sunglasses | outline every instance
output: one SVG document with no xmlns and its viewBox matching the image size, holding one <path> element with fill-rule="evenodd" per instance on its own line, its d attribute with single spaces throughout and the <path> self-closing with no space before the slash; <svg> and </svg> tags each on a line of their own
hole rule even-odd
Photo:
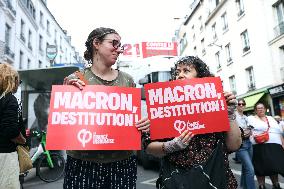
<svg viewBox="0 0 284 189">
<path fill-rule="evenodd" d="M 103 39 L 106 40 L 112 41 L 112 44 L 113 48 L 118 49 L 119 47 L 122 52 L 124 49 L 124 45 L 122 45 L 120 41 L 115 39 Z"/>
<path fill-rule="evenodd" d="M 238 106 L 245 106 L 247 104 L 245 103 L 238 103 Z"/>
<path fill-rule="evenodd" d="M 22 80 L 21 81 L 20 79 L 19 84 L 22 84 Z"/>
</svg>

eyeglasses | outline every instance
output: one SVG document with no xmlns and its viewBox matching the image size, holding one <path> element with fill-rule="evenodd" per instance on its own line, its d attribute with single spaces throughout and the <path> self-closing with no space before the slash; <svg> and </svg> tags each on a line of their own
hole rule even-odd
<svg viewBox="0 0 284 189">
<path fill-rule="evenodd" d="M 245 103 L 238 103 L 238 106 L 245 106 L 247 104 Z"/>
<path fill-rule="evenodd" d="M 124 49 L 124 45 L 121 44 L 121 42 L 115 39 L 103 39 L 106 40 L 112 41 L 112 46 L 116 49 L 121 48 L 119 49 L 123 51 Z"/>
</svg>

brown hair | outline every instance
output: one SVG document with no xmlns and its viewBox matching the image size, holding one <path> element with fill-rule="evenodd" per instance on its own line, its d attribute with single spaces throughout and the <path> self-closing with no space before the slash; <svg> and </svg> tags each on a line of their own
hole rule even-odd
<svg viewBox="0 0 284 189">
<path fill-rule="evenodd" d="M 113 33 L 118 34 L 114 29 L 101 27 L 93 30 L 89 35 L 86 42 L 85 41 L 86 51 L 84 53 L 84 58 L 90 63 L 92 63 L 93 53 L 93 40 L 95 39 L 100 42 L 102 42 L 104 38 L 107 34 L 111 34 Z"/>
<path fill-rule="evenodd" d="M 4 95 L 10 92 L 13 92 L 17 86 L 17 82 L 19 81 L 19 75 L 17 71 L 10 65 L 6 63 L 0 63 L 0 95 Z"/>
<path fill-rule="evenodd" d="M 267 105 L 263 102 L 258 102 L 254 105 L 254 109 L 256 112 L 257 108 L 258 105 L 263 105 L 265 109 L 267 109 Z"/>
<path fill-rule="evenodd" d="M 240 98 L 236 100 L 239 102 L 237 103 L 242 102 L 246 104 L 246 100 L 245 102 L 244 98 Z"/>
</svg>

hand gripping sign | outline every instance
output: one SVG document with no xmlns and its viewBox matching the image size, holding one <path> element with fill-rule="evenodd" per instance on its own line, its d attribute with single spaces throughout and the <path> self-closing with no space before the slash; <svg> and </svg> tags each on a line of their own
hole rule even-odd
<svg viewBox="0 0 284 189">
<path fill-rule="evenodd" d="M 147 110 L 151 124 L 150 127 L 150 131 L 151 139 L 169 138 L 179 136 L 183 131 L 188 130 L 195 134 L 199 134 L 225 131 L 229 130 L 229 123 L 226 102 L 223 93 L 222 84 L 219 77 L 210 77 L 206 78 L 197 78 L 189 80 L 177 80 L 169 82 L 165 82 L 153 83 L 145 85 Z"/>
<path fill-rule="evenodd" d="M 48 122 L 47 137 L 47 148 L 54 150 L 141 150 L 141 137 L 140 133 L 135 126 L 135 124 L 140 118 L 140 89 L 136 88 L 118 87 L 113 87 L 98 85 L 88 85 L 81 91 L 73 86 L 53 85 L 52 89 Z"/>
</svg>

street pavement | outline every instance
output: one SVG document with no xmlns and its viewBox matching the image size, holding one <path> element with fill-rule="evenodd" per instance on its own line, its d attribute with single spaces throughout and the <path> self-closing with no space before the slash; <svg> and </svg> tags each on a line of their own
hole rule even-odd
<svg viewBox="0 0 284 189">
<path fill-rule="evenodd" d="M 137 189 L 155 189 L 155 182 L 158 177 L 158 167 L 154 164 L 153 169 L 149 170 L 145 170 L 140 166 L 138 166 L 137 175 Z M 62 189 L 63 179 L 61 179 L 55 182 L 50 183 L 46 183 L 40 180 L 35 174 L 35 169 L 32 169 L 25 179 L 24 188 L 25 189 Z M 230 162 L 230 165 L 234 174 L 238 181 L 239 183 L 240 179 L 241 170 L 241 166 L 240 164 L 236 164 L 231 158 L 235 156 L 232 153 L 229 158 Z M 272 185 L 270 180 L 267 176 L 266 181 L 266 183 L 267 189 L 271 189 Z M 284 187 L 284 178 L 280 176 L 279 177 L 280 185 L 283 189 Z M 257 185 L 256 177 L 255 181 Z"/>
</svg>

